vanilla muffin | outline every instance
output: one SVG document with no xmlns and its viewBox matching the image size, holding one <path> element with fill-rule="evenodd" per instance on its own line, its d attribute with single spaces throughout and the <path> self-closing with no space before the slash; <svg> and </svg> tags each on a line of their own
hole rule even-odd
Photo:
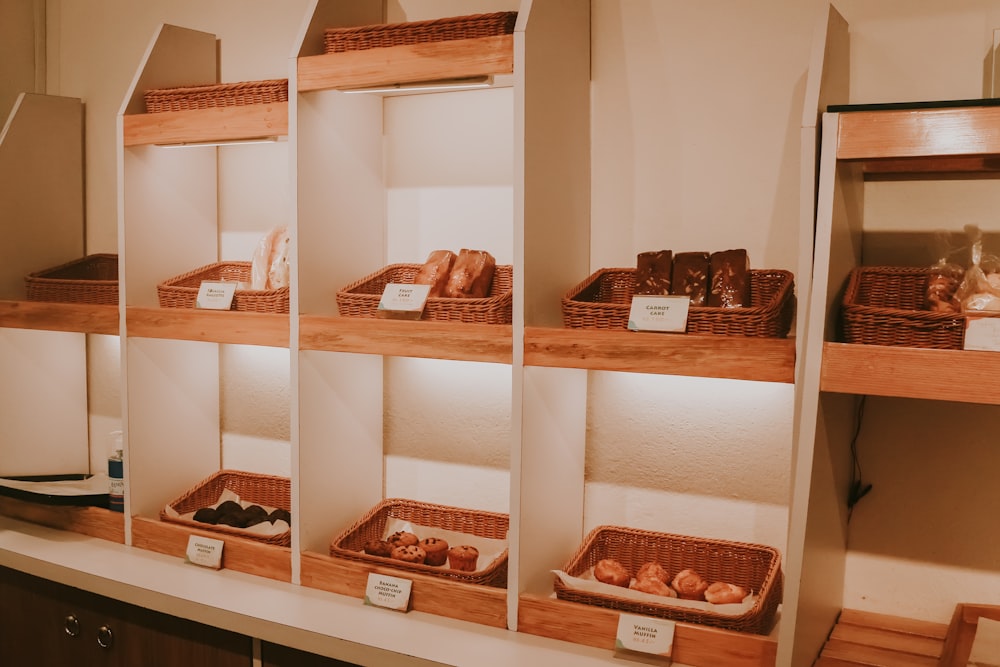
<svg viewBox="0 0 1000 667">
<path fill-rule="evenodd" d="M 471 572 L 476 571 L 479 554 L 478 549 L 472 546 L 466 545 L 462 545 L 448 549 L 447 556 L 450 568 L 454 570 Z"/>
<path fill-rule="evenodd" d="M 433 566 L 441 566 L 447 561 L 449 546 L 448 542 L 443 539 L 435 537 L 427 537 L 419 542 L 418 546 L 422 548 L 426 554 L 425 564 Z"/>
</svg>

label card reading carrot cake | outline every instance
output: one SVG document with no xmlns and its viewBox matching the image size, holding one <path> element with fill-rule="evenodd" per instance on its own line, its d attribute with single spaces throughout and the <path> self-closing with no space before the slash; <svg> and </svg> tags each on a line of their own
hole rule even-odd
<svg viewBox="0 0 1000 667">
<path fill-rule="evenodd" d="M 690 304 L 690 297 L 684 296 L 633 296 L 627 328 L 634 331 L 685 332 Z"/>
<path fill-rule="evenodd" d="M 395 610 L 408 611 L 412 582 L 409 580 L 371 572 L 368 577 L 364 603 L 367 605 L 383 607 Z"/>
<path fill-rule="evenodd" d="M 225 541 L 197 535 L 190 535 L 186 551 L 185 562 L 214 569 L 220 569 L 223 549 Z"/>
<path fill-rule="evenodd" d="M 665 658 L 671 658 L 675 625 L 673 621 L 636 615 L 620 614 L 615 645 L 616 649 L 633 651 Z"/>
<path fill-rule="evenodd" d="M 427 300 L 431 286 L 419 284 L 399 284 L 391 283 L 386 285 L 381 297 L 376 313 L 378 317 L 402 319 L 420 319 Z"/>
<path fill-rule="evenodd" d="M 237 286 L 237 283 L 232 281 L 201 281 L 198 294 L 196 298 L 196 308 L 208 309 L 227 310 L 231 309 L 232 303 Z"/>
</svg>

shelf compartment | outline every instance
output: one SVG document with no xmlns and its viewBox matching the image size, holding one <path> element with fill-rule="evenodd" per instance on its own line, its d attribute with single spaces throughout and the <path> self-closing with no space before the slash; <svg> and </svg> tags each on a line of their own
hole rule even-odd
<svg viewBox="0 0 1000 667">
<path fill-rule="evenodd" d="M 855 394 L 953 401 L 1000 405 L 1000 356 L 993 352 L 962 350 L 942 350 L 825 342 L 823 346 L 823 356 L 820 384 L 821 391 Z"/>
<path fill-rule="evenodd" d="M 119 335 L 119 307 L 112 305 L 72 304 L 66 303 L 18 301 L 14 300 L 1 300 L 0 305 L 0 327 L 113 335 Z"/>
<path fill-rule="evenodd" d="M 249 141 L 285 137 L 288 133 L 288 102 L 275 102 L 273 103 L 140 114 L 126 114 L 122 117 L 124 146 L 197 144 L 201 143 Z"/>
<path fill-rule="evenodd" d="M 290 340 L 288 314 L 262 313 L 173 308 L 127 307 L 126 312 L 126 328 L 130 337 L 168 339 L 252 345 L 287 348 Z"/>
<path fill-rule="evenodd" d="M 814 667 L 849 667 L 853 665 L 871 667 L 937 667 L 939 662 L 948 628 L 947 624 L 916 620 L 888 615 L 845 609 L 841 614 Z"/>
<path fill-rule="evenodd" d="M 424 358 L 430 358 L 510 364 L 512 360 L 512 326 L 504 325 L 356 318 L 329 316 L 303 315 L 300 319 L 299 346 L 303 350 L 338 351 Z"/>
<path fill-rule="evenodd" d="M 615 646 L 619 615 L 617 611 L 535 595 L 523 594 L 518 599 L 518 631 L 613 651 Z M 776 630 L 770 637 L 683 623 L 676 623 L 672 658 L 674 662 L 699 667 L 715 667 L 723 664 L 729 667 L 774 667 L 777 651 Z"/>
<path fill-rule="evenodd" d="M 524 337 L 524 364 L 531 366 L 564 367 L 597 370 L 647 373 L 791 383 L 794 379 L 795 339 L 760 338 L 725 336 L 526 327 Z"/>
<path fill-rule="evenodd" d="M 222 540 L 224 544 L 222 566 L 227 569 L 285 582 L 291 582 L 291 549 L 244 538 L 226 535 L 208 530 L 201 530 L 148 518 L 133 516 L 131 534 L 132 546 L 184 559 L 189 537 L 193 535 Z"/>
<path fill-rule="evenodd" d="M 48 505 L 0 496 L 0 514 L 8 517 L 122 544 L 125 542 L 124 514 L 99 507 L 71 506 L 60 506 Z"/>
<path fill-rule="evenodd" d="M 301 583 L 305 586 L 360 599 L 364 598 L 369 573 L 374 573 L 405 578 L 412 581 L 410 609 L 499 628 L 507 628 L 507 589 L 447 580 L 441 577 L 401 571 L 393 568 L 357 561 L 350 561 L 308 551 L 301 555 Z"/>
</svg>

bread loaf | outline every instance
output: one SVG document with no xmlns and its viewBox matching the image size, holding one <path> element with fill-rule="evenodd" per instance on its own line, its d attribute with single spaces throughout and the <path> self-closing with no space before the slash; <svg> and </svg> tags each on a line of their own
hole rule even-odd
<svg viewBox="0 0 1000 667">
<path fill-rule="evenodd" d="M 484 298 L 489 295 L 496 264 L 494 257 L 489 252 L 480 250 L 461 249 L 454 263 L 448 280 L 444 290 L 443 296 L 450 298 Z"/>
<path fill-rule="evenodd" d="M 666 295 L 670 293 L 672 265 L 672 251 L 668 250 L 640 252 L 637 256 L 637 260 L 635 278 L 636 282 L 635 295 Z"/>
<path fill-rule="evenodd" d="M 705 252 L 682 252 L 675 255 L 673 263 L 671 290 L 671 294 L 691 297 L 690 306 L 704 306 L 708 289 L 709 261 L 709 254 Z"/>
<path fill-rule="evenodd" d="M 711 285 L 707 303 L 708 307 L 736 308 L 750 306 L 750 266 L 746 249 L 732 249 L 712 253 L 710 260 L 710 267 Z"/>
<path fill-rule="evenodd" d="M 445 287 L 449 279 L 456 257 L 451 250 L 433 250 L 425 262 L 418 271 L 414 278 L 413 283 L 431 285 L 428 297 L 439 297 L 443 295 Z"/>
</svg>

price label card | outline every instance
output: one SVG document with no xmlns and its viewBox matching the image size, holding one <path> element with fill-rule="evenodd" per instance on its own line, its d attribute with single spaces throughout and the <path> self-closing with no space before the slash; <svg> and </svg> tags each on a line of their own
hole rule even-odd
<svg viewBox="0 0 1000 667">
<path fill-rule="evenodd" d="M 373 606 L 377 606 L 400 611 L 408 611 L 409 601 L 412 584 L 410 580 L 370 572 L 367 582 L 364 604 Z"/>
<path fill-rule="evenodd" d="M 196 308 L 208 309 L 227 310 L 231 309 L 233 298 L 237 287 L 237 283 L 232 281 L 202 281 L 196 299 Z"/>
<path fill-rule="evenodd" d="M 220 569 L 223 550 L 224 545 L 224 541 L 197 535 L 191 535 L 188 542 L 185 561 L 197 565 L 214 569 Z"/>
<path fill-rule="evenodd" d="M 400 284 L 390 283 L 385 287 L 378 306 L 377 313 L 379 317 L 402 319 L 420 319 L 430 290 L 431 285 L 407 284 Z"/>
<path fill-rule="evenodd" d="M 1000 317 L 977 317 L 966 314 L 966 328 L 963 347 L 967 350 L 1000 351 Z"/>
<path fill-rule="evenodd" d="M 688 313 L 690 305 L 690 297 L 684 296 L 636 296 L 632 299 L 628 325 L 628 330 L 639 331 L 684 332 L 686 328 Z"/>
<path fill-rule="evenodd" d="M 616 649 L 633 651 L 670 659 L 672 652 L 672 645 L 674 637 L 675 622 L 667 620 L 635 615 L 620 614 L 616 638 Z"/>
</svg>

